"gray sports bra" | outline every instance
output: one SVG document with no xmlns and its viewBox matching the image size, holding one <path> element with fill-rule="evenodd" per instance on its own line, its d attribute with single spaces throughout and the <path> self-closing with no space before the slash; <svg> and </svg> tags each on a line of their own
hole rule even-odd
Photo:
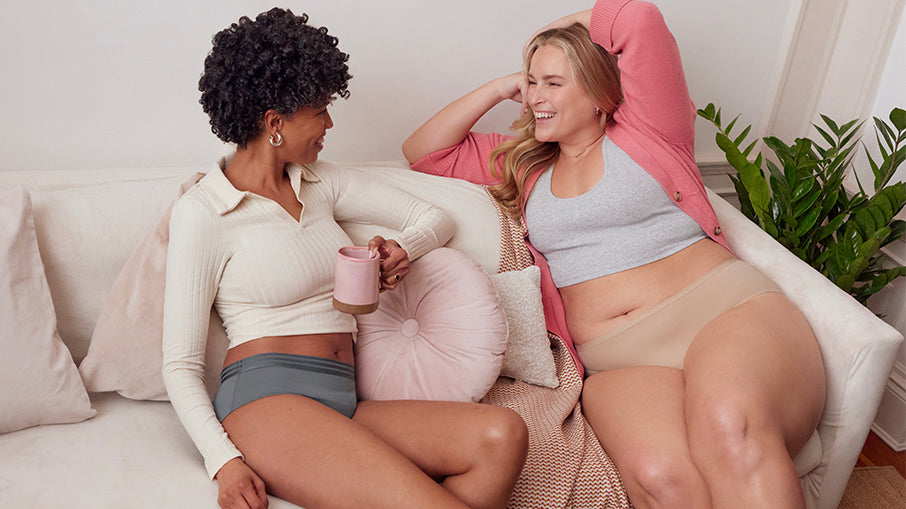
<svg viewBox="0 0 906 509">
<path fill-rule="evenodd" d="M 588 192 L 572 198 L 557 198 L 551 191 L 551 168 L 545 170 L 534 186 L 525 208 L 526 222 L 529 226 L 529 240 L 545 257 L 549 265 L 554 283 L 559 288 L 647 264 L 677 252 L 706 236 L 700 226 L 674 203 L 655 179 L 609 139 L 605 137 L 602 147 L 605 170 L 602 179 Z"/>
</svg>

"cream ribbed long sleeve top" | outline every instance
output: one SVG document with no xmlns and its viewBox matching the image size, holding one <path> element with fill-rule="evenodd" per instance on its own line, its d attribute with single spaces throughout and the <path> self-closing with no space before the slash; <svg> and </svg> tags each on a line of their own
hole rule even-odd
<svg viewBox="0 0 906 509">
<path fill-rule="evenodd" d="M 294 218 L 273 200 L 235 189 L 222 172 L 223 160 L 173 205 L 170 222 L 163 332 L 163 375 L 168 395 L 187 432 L 203 456 L 206 469 L 212 478 L 227 461 L 241 455 L 218 421 L 204 383 L 204 361 L 210 311 L 212 304 L 223 320 L 231 347 L 259 337 L 321 333 L 354 332 L 357 324 L 351 315 L 340 313 L 332 308 L 334 260 L 337 249 L 353 243 L 336 221 L 347 221 L 384 225 L 402 232 L 396 239 L 413 260 L 448 241 L 455 227 L 451 218 L 440 209 L 396 189 L 339 166 L 318 162 L 308 166 L 289 166 L 287 172 L 303 208 L 300 218 Z"/>
</svg>

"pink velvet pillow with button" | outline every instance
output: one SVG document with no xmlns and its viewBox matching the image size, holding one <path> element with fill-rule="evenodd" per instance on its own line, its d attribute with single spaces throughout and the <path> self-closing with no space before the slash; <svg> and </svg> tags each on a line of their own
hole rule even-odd
<svg viewBox="0 0 906 509">
<path fill-rule="evenodd" d="M 508 332 L 505 314 L 492 281 L 479 264 L 461 252 L 448 248 L 438 248 L 410 264 L 410 273 L 395 290 L 381 293 L 378 311 L 364 315 L 357 315 L 356 366 L 357 390 L 360 400 L 414 399 L 452 401 L 479 401 L 500 375 Z"/>
</svg>

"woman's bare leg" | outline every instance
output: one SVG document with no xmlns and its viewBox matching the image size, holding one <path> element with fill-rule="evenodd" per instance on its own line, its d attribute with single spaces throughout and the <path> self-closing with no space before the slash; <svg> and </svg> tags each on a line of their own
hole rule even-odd
<svg viewBox="0 0 906 509">
<path fill-rule="evenodd" d="M 512 410 L 490 405 L 440 402 L 406 401 L 369 402 L 361 402 L 353 420 L 367 428 L 417 465 L 430 476 L 442 482 L 443 486 L 473 508 L 501 508 L 505 507 L 525 462 L 528 442 L 527 428 L 521 417 Z"/>
<path fill-rule="evenodd" d="M 686 384 L 686 416 L 692 456 L 708 484 L 715 508 L 802 508 L 804 504 L 800 483 L 791 459 L 801 448 L 813 432 L 822 412 L 825 393 L 825 373 L 816 341 L 802 314 L 782 294 L 771 293 L 758 296 L 716 318 L 699 333 L 687 352 L 684 368 Z"/>
<path fill-rule="evenodd" d="M 496 423 L 489 442 L 496 442 L 494 434 L 507 433 L 515 436 L 499 436 L 499 444 L 517 444 L 509 456 L 518 457 L 518 465 L 500 466 L 505 470 L 514 470 L 517 478 L 524 459 L 526 438 L 525 425 L 509 428 L 499 422 L 514 423 L 509 410 L 493 407 L 495 411 L 483 413 L 466 404 L 411 402 L 361 403 L 353 421 L 311 399 L 294 395 L 280 395 L 259 399 L 232 412 L 223 423 L 232 440 L 245 456 L 245 461 L 266 483 L 268 492 L 310 509 L 325 507 L 466 507 L 473 492 L 468 482 L 441 486 L 431 477 L 472 479 L 469 471 L 484 464 L 467 440 L 474 439 Z M 379 423 L 394 423 L 393 419 L 383 416 L 395 411 L 408 417 L 408 422 L 397 422 L 398 432 L 386 429 Z M 419 450 L 415 458 L 409 458 L 396 448 L 401 443 Z M 389 443 L 378 434 L 397 437 L 395 446 Z M 511 484 L 494 492 L 495 498 L 501 498 L 501 491 L 513 489 Z M 412 460 L 425 460 L 426 465 L 418 465 Z M 508 449 L 503 445 L 498 445 L 497 451 Z"/>
<path fill-rule="evenodd" d="M 619 369 L 595 374 L 586 379 L 582 394 L 582 409 L 603 446 L 618 468 L 630 499 L 636 508 L 709 508 L 710 504 L 707 487 L 692 460 L 688 444 L 684 413 L 684 385 L 682 371 L 672 368 L 644 366 Z"/>
<path fill-rule="evenodd" d="M 583 391 L 583 410 L 604 447 L 620 471 L 633 504 L 638 507 L 681 506 L 708 507 L 708 498 L 715 508 L 804 507 L 801 485 L 790 460 L 808 440 L 819 420 L 825 396 L 825 374 L 816 341 L 802 314 L 782 295 L 773 293 L 760 295 L 716 318 L 699 333 L 688 350 L 683 371 L 657 367 L 632 367 L 595 374 L 587 379 Z M 695 465 L 687 470 L 696 475 L 686 478 L 672 474 L 689 460 Z M 700 473 L 705 489 L 696 479 Z"/>
</svg>

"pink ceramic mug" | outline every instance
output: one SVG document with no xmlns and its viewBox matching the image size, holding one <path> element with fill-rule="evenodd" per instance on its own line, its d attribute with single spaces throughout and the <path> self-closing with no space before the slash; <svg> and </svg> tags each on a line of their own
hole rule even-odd
<svg viewBox="0 0 906 509">
<path fill-rule="evenodd" d="M 379 291 L 380 261 L 377 253 L 372 253 L 368 247 L 351 246 L 340 248 L 337 252 L 335 266 L 335 278 L 333 298 L 333 307 L 342 312 L 354 314 L 365 314 L 373 312 L 378 308 L 379 298 Z"/>
</svg>

